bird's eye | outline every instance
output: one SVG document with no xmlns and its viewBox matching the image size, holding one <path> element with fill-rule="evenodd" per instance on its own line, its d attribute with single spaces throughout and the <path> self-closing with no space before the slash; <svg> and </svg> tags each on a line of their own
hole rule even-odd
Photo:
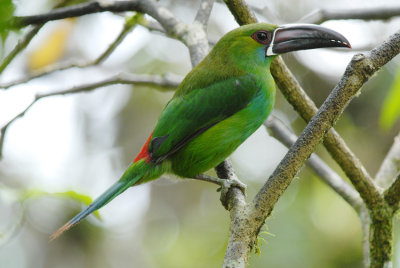
<svg viewBox="0 0 400 268">
<path fill-rule="evenodd" d="M 255 41 L 256 41 L 262 44 L 268 44 L 270 40 L 270 32 L 264 31 L 258 31 L 251 36 Z"/>
<path fill-rule="evenodd" d="M 257 35 L 257 39 L 260 41 L 264 41 L 268 38 L 266 33 L 264 32 L 258 32 Z"/>
</svg>

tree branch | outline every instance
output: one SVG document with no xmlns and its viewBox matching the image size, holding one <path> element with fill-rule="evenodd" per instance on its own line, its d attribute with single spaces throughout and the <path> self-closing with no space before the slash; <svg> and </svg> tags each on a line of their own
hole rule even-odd
<svg viewBox="0 0 400 268">
<path fill-rule="evenodd" d="M 142 12 L 145 10 L 141 10 L 141 3 L 144 0 L 132 0 L 128 1 L 115 1 L 111 2 L 105 1 L 93 1 L 85 3 L 55 9 L 46 13 L 36 15 L 26 16 L 15 16 L 10 23 L 11 27 L 21 28 L 30 25 L 34 25 L 43 24 L 50 21 L 74 17 L 77 17 L 90 14 L 109 11 L 112 12 L 116 12 L 133 11 Z"/>
<path fill-rule="evenodd" d="M 377 197 L 379 194 L 374 185 L 371 177 L 358 159 L 351 151 L 334 129 L 331 129 L 325 138 L 324 144 L 332 156 L 338 163 L 348 176 L 367 205 L 373 206 L 374 200 L 373 196 Z M 281 57 L 277 57 L 272 63 L 271 72 L 277 85 L 288 101 L 307 123 L 316 114 L 317 110 L 316 106 L 301 87 L 284 63 Z M 239 23 L 252 23 L 256 22 L 256 18 L 248 9 L 245 3 L 241 0 L 226 1 L 229 8 Z M 373 193 L 371 196 L 369 193 Z"/>
<path fill-rule="evenodd" d="M 400 52 L 400 31 L 392 36 L 384 43 L 365 55 L 359 54 L 355 55 L 349 64 L 342 78 L 322 105 L 317 114 L 313 117 L 296 142 L 290 149 L 266 183 L 254 199 L 255 208 L 260 210 L 255 212 L 264 216 L 268 216 L 280 196 L 287 187 L 300 168 L 324 136 L 327 131 L 331 128 L 350 101 L 357 94 L 364 83 L 382 66 L 389 61 Z M 368 201 L 367 207 L 372 208 L 381 198 L 375 187 L 366 184 L 371 182 L 364 182 L 367 186 L 368 193 L 360 193 L 364 200 Z"/>
<path fill-rule="evenodd" d="M 393 213 L 397 212 L 400 206 L 400 174 L 398 174 L 397 177 L 389 188 L 385 191 L 384 195 L 385 199 L 389 206 L 391 206 L 393 210 Z"/>
<path fill-rule="evenodd" d="M 96 65 L 101 63 L 105 61 L 114 51 L 117 47 L 125 38 L 134 28 L 139 22 L 143 20 L 143 14 L 139 13 L 138 13 L 126 18 L 123 28 L 117 37 L 109 46 L 92 64 L 92 65 Z"/>
<path fill-rule="evenodd" d="M 175 88 L 181 83 L 182 77 L 170 74 L 162 76 L 158 75 L 147 75 L 122 74 L 97 82 L 88 84 L 48 93 L 41 94 L 37 94 L 34 99 L 22 112 L 18 114 L 9 121 L 1 128 L 0 133 L 0 159 L 3 155 L 3 149 L 5 138 L 6 132 L 11 124 L 21 117 L 37 102 L 41 99 L 54 96 L 75 94 L 83 92 L 89 92 L 99 88 L 111 85 L 118 84 L 127 84 L 138 85 L 151 86 L 160 90 L 171 90 Z"/>
<path fill-rule="evenodd" d="M 200 5 L 200 8 L 197 13 L 193 24 L 195 28 L 200 25 L 202 32 L 199 33 L 194 27 L 191 32 L 194 36 L 187 43 L 190 51 L 192 48 L 191 57 L 193 66 L 196 66 L 207 54 L 209 49 L 207 36 L 202 34 L 203 31 L 206 35 L 206 28 L 212 9 L 215 0 L 203 0 Z M 231 186 L 225 196 L 221 192 L 221 201 L 224 206 L 230 213 L 231 219 L 235 219 L 240 216 L 244 215 L 242 212 L 246 203 L 244 194 L 239 188 Z M 229 160 L 227 158 L 215 168 L 218 178 L 235 181 L 239 181 L 235 172 Z M 235 246 L 231 247 L 229 245 L 226 254 L 230 255 L 234 255 L 238 246 L 240 247 L 245 246 L 239 242 L 240 246 L 234 242 Z M 231 232 L 238 234 L 242 233 L 237 228 L 237 226 L 231 222 Z M 230 236 L 230 239 L 236 240 L 235 236 Z M 247 259 L 242 261 L 243 264 L 247 263 Z M 224 259 L 224 267 L 226 265 Z"/>
<path fill-rule="evenodd" d="M 53 65 L 45 68 L 27 77 L 6 83 L 0 85 L 0 89 L 7 89 L 14 86 L 26 83 L 34 79 L 60 71 L 73 68 L 84 68 L 100 64 L 108 58 L 133 28 L 143 20 L 143 15 L 139 13 L 140 14 L 135 14 L 127 18 L 122 30 L 115 40 L 111 43 L 105 51 L 96 59 L 90 62 L 80 63 L 65 63 Z"/>
<path fill-rule="evenodd" d="M 365 210 L 365 205 L 360 197 L 359 193 L 350 185 L 347 183 L 334 171 L 320 158 L 315 154 L 313 153 L 309 159 L 308 159 L 307 163 L 324 182 L 328 185 L 346 201 L 359 213 L 363 207 Z M 298 137 L 285 127 L 282 122 L 272 116 L 270 116 L 268 120 L 264 124 L 272 133 L 273 136 L 283 143 L 286 147 L 290 148 L 294 144 Z"/>
<path fill-rule="evenodd" d="M 311 12 L 297 21 L 304 23 L 310 23 L 319 24 L 325 21 L 332 20 L 346 20 L 350 19 L 371 20 L 387 20 L 391 18 L 396 16 L 400 16 L 400 6 L 393 7 L 388 7 L 376 8 L 378 7 L 371 8 L 351 9 L 333 10 L 321 9 L 317 9 Z"/>
<path fill-rule="evenodd" d="M 369 207 L 373 205 L 375 199 L 372 197 L 379 195 L 371 177 L 361 162 L 348 147 L 345 142 L 335 130 L 332 127 L 328 132 L 323 141 L 324 145 L 335 161 L 336 161 L 346 174 L 361 196 L 364 201 Z M 271 71 L 279 88 L 285 97 L 303 119 L 308 123 L 315 114 L 316 114 L 318 110 L 316 106 L 301 87 L 290 71 L 286 66 L 280 56 L 272 62 Z M 369 194 L 373 192 L 373 196 Z"/>
<path fill-rule="evenodd" d="M 349 102 L 359 91 L 363 84 L 381 67 L 389 61 L 395 56 L 400 53 L 400 31 L 392 36 L 385 42 L 365 55 L 359 54 L 355 55 L 346 70 L 342 78 L 304 130 L 268 180 L 254 199 L 254 218 L 267 217 L 271 212 L 275 204 L 280 196 L 288 186 L 306 159 L 307 159 L 326 133 L 334 124 Z M 378 267 L 382 264 L 390 262 L 391 245 L 389 241 L 391 234 L 391 220 L 388 214 L 388 210 L 379 193 L 373 185 L 368 185 L 371 181 L 363 181 L 361 186 L 369 191 L 360 193 L 368 208 L 370 210 L 373 228 L 371 232 L 371 267 Z"/>
<path fill-rule="evenodd" d="M 93 62 L 85 63 L 73 63 L 67 62 L 65 63 L 64 63 L 53 65 L 46 67 L 45 67 L 39 71 L 34 73 L 31 75 L 13 81 L 7 82 L 0 84 L 0 90 L 6 90 L 11 88 L 12 87 L 30 82 L 30 81 L 56 72 L 65 70 L 73 68 L 84 68 L 93 65 Z"/>
<path fill-rule="evenodd" d="M 15 57 L 23 50 L 24 50 L 36 34 L 39 32 L 43 25 L 37 25 L 26 34 L 23 39 L 18 42 L 17 44 L 7 56 L 1 61 L 0 66 L 0 75 L 4 70 Z"/>
<path fill-rule="evenodd" d="M 346 70 L 345 74 L 340 82 L 331 93 L 317 114 L 310 122 L 299 138 L 289 151 L 253 201 L 249 219 L 245 223 L 251 234 L 257 236 L 266 218 L 271 212 L 274 205 L 305 161 L 310 155 L 316 146 L 332 126 L 349 102 L 373 73 L 400 52 L 399 33 L 397 33 L 386 43 L 371 51 L 367 56 L 361 55 L 355 56 Z M 388 232 L 379 227 L 379 223 L 391 230 L 390 222 L 386 216 L 380 216 L 372 210 L 371 222 L 372 230 L 371 240 L 373 244 L 370 250 L 372 268 L 384 263 L 388 263 L 391 248 L 387 241 Z M 367 204 L 368 208 L 373 210 L 376 206 L 376 211 L 386 211 L 383 199 L 369 177 L 360 179 L 354 176 L 351 180 L 357 189 L 365 190 L 359 194 Z M 256 19 L 242 0 L 225 0 L 231 12 L 240 24 L 256 22 Z M 347 174 L 354 175 L 358 173 L 363 175 L 368 174 L 356 158 L 347 164 L 345 158 L 338 161 Z M 286 72 L 282 77 L 274 77 L 276 82 L 284 84 L 285 79 L 296 81 L 290 73 Z M 279 57 L 273 64 L 270 71 L 277 73 L 277 67 L 286 68 Z M 315 106 L 304 105 L 312 117 Z M 246 255 L 250 253 L 251 243 L 244 250 Z M 297 94 L 296 101 L 301 103 L 302 94 Z M 349 157 L 350 150 L 339 155 Z M 353 166 L 358 170 L 354 173 L 348 168 Z M 296 83 L 289 83 L 292 89 L 296 89 Z M 331 143 L 332 147 L 336 140 L 332 139 Z M 239 265 L 231 267 L 245 267 Z M 308 117 L 307 113 L 303 114 Z M 237 224 L 241 224 L 240 220 Z"/>
<path fill-rule="evenodd" d="M 255 237 L 248 234 L 245 223 L 248 219 L 248 208 L 244 194 L 238 187 L 231 187 L 228 192 L 226 198 L 227 203 L 226 206 L 230 214 L 230 232 L 228 244 L 224 258 L 223 267 L 227 268 L 246 267 L 248 260 L 248 256 L 247 252 L 255 243 Z M 215 169 L 219 178 L 235 180 L 237 177 L 229 160 L 226 160 L 220 164 Z"/>
<path fill-rule="evenodd" d="M 49 21 L 67 18 L 108 11 L 113 12 L 134 11 L 148 14 L 160 23 L 167 33 L 167 34 L 180 40 L 189 48 L 192 64 L 194 67 L 208 52 L 208 43 L 205 32 L 201 23 L 196 22 L 191 25 L 187 25 L 181 22 L 167 9 L 161 6 L 155 0 L 132 0 L 130 1 L 116 1 L 112 2 L 96 1 L 75 5 L 63 8 L 56 9 L 47 13 L 29 16 L 17 16 L 9 23 L 14 27 L 23 27 L 28 25 L 45 23 Z M 207 7 L 199 15 L 206 14 L 202 19 L 205 22 L 208 17 L 206 13 L 212 10 Z M 211 1 L 206 5 L 211 5 L 213 1 Z"/>
<path fill-rule="evenodd" d="M 316 106 L 301 87 L 290 71 L 284 63 L 281 57 L 277 57 L 272 63 L 271 72 L 279 88 L 288 101 L 307 123 L 316 114 L 317 110 Z M 331 129 L 326 137 L 325 136 L 324 144 L 333 157 L 339 164 L 345 172 L 347 176 L 351 179 L 354 185 L 359 185 L 358 189 L 365 185 L 364 184 L 357 182 L 365 178 L 369 181 L 373 181 L 371 177 L 367 172 L 358 159 L 347 146 L 343 140 L 335 130 Z M 244 24 L 253 23 L 257 21 L 256 17 L 254 15 L 248 8 L 244 1 L 240 0 L 235 0 L 231 1 L 227 0 L 225 2 L 237 21 L 240 25 Z M 366 188 L 363 192 L 369 192 Z"/>
<path fill-rule="evenodd" d="M 143 13 L 146 13 L 151 16 L 159 22 L 166 31 L 168 35 L 176 38 L 184 43 L 188 47 L 190 55 L 191 62 L 193 67 L 197 65 L 207 54 L 209 50 L 208 42 L 206 33 L 202 25 L 198 23 L 194 23 L 191 25 L 187 25 L 181 22 L 167 9 L 158 5 L 158 3 L 153 0 L 137 0 L 140 1 L 140 7 Z"/>
<path fill-rule="evenodd" d="M 171 36 L 182 37 L 186 30 L 183 24 L 177 20 L 173 14 L 167 9 L 161 6 L 155 0 L 130 0 L 128 1 L 114 1 L 110 2 L 102 1 L 93 1 L 76 5 L 55 9 L 46 13 L 28 16 L 14 16 L 10 24 L 16 27 L 22 27 L 30 25 L 41 24 L 51 21 L 68 18 L 109 11 L 110 12 L 114 12 L 135 11 L 141 13 L 146 13 L 156 19 Z"/>
<path fill-rule="evenodd" d="M 22 50 L 26 48 L 26 47 L 37 33 L 39 32 L 43 25 L 37 25 L 31 29 L 24 37 L 23 39 L 19 41 L 12 51 L 4 58 L 0 64 L 0 75 L 4 70 L 9 64 Z M 62 0 L 53 8 L 58 8 L 64 6 L 68 0 Z"/>
<path fill-rule="evenodd" d="M 248 6 L 245 1 L 241 0 L 224 0 L 227 6 L 231 13 L 234 17 L 236 21 L 239 25 L 243 25 L 257 22 L 257 20 L 254 14 L 250 8 Z"/>
<path fill-rule="evenodd" d="M 375 179 L 377 184 L 381 187 L 385 189 L 392 183 L 394 178 L 396 177 L 400 170 L 400 132 L 394 139 L 392 146 L 387 154 L 380 167 L 379 170 L 376 175 Z"/>
<path fill-rule="evenodd" d="M 205 31 L 208 23 L 209 19 L 215 0 L 202 0 L 200 6 L 200 7 L 197 13 L 194 21 L 203 25 Z"/>
</svg>

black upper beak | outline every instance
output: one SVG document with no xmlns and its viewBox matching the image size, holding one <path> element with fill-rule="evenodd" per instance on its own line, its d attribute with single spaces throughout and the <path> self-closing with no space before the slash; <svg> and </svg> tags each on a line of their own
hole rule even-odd
<svg viewBox="0 0 400 268">
<path fill-rule="evenodd" d="M 321 26 L 309 24 L 297 25 L 293 25 L 281 26 L 274 31 L 272 42 L 267 50 L 267 54 L 279 54 L 293 51 L 329 47 L 346 47 L 351 48 L 349 41 L 341 34 L 332 30 Z"/>
</svg>

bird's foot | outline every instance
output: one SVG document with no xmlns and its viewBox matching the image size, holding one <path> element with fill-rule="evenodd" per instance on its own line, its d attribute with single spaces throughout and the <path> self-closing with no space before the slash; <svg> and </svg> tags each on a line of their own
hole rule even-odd
<svg viewBox="0 0 400 268">
<path fill-rule="evenodd" d="M 221 196 L 220 199 L 224 206 L 227 207 L 227 195 L 229 191 L 232 187 L 236 187 L 240 189 L 245 196 L 246 192 L 246 188 L 248 187 L 235 176 L 233 176 L 229 179 L 223 179 L 211 176 L 204 174 L 199 174 L 192 178 L 194 179 L 211 182 L 220 186 L 216 191 L 221 192 Z"/>
<path fill-rule="evenodd" d="M 240 181 L 238 178 L 235 177 L 231 179 L 227 179 L 215 178 L 218 179 L 220 183 L 219 182 L 220 187 L 217 190 L 217 191 L 222 193 L 226 192 L 227 193 L 230 189 L 232 187 L 238 187 L 245 195 L 246 191 L 247 185 Z"/>
</svg>

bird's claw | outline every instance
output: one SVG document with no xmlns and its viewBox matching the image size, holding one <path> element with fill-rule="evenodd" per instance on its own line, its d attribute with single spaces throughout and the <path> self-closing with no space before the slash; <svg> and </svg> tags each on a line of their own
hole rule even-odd
<svg viewBox="0 0 400 268">
<path fill-rule="evenodd" d="M 211 182 L 219 185 L 220 187 L 216 191 L 221 192 L 221 196 L 220 199 L 224 207 L 228 209 L 228 202 L 227 195 L 231 188 L 235 187 L 239 188 L 244 195 L 246 194 L 246 184 L 242 183 L 236 176 L 232 176 L 228 179 L 224 179 L 203 174 L 200 174 L 191 178 L 194 179 Z"/>
<path fill-rule="evenodd" d="M 220 187 L 216 190 L 219 192 L 221 192 L 220 200 L 223 205 L 227 210 L 228 208 L 228 193 L 232 187 L 236 187 L 240 189 L 243 194 L 246 195 L 246 188 L 247 188 L 246 184 L 242 183 L 239 179 L 235 178 L 233 179 L 220 179 Z"/>
<path fill-rule="evenodd" d="M 220 179 L 220 186 L 217 190 L 217 192 L 225 192 L 227 193 L 230 189 L 232 187 L 238 187 L 245 195 L 246 191 L 247 185 L 241 182 L 240 180 L 236 179 Z"/>
</svg>

